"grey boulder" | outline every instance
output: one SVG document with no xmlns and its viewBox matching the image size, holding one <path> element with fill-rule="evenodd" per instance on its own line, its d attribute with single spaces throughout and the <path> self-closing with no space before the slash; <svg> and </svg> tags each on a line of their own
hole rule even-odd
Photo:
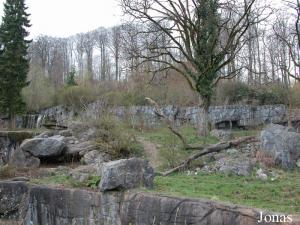
<svg viewBox="0 0 300 225">
<path fill-rule="evenodd" d="M 10 159 L 9 163 L 12 167 L 19 168 L 26 168 L 24 167 L 31 168 L 38 168 L 40 165 L 40 159 L 29 154 L 30 153 L 24 152 L 20 149 L 16 149 L 13 153 Z"/>
<path fill-rule="evenodd" d="M 224 158 L 226 159 L 220 159 L 217 163 L 217 164 L 219 167 L 218 171 L 225 174 L 234 174 L 240 176 L 250 176 L 252 172 L 254 167 L 254 163 L 251 161 L 250 160 L 237 158 L 238 159 L 228 159 Z"/>
<path fill-rule="evenodd" d="M 61 156 L 65 151 L 67 147 L 63 140 L 64 139 L 59 136 L 52 136 L 54 137 L 46 138 L 40 138 L 28 139 L 23 142 L 20 147 L 24 152 L 29 152 L 32 156 L 40 158 L 49 157 Z"/>
<path fill-rule="evenodd" d="M 116 161 L 112 161 L 104 164 L 102 170 L 101 181 L 99 185 L 100 191 L 125 190 L 139 187 L 144 186 L 148 188 L 152 188 L 153 186 L 154 172 L 153 168 L 149 166 L 148 162 L 144 160 L 136 158 L 132 158 L 130 159 L 124 159 Z"/>
<path fill-rule="evenodd" d="M 275 161 L 275 163 L 285 169 L 290 169 L 294 168 L 297 164 L 297 162 L 300 158 L 300 134 L 296 132 L 293 128 L 286 127 L 279 125 L 271 124 L 265 128 L 261 133 L 261 150 L 271 156 Z"/>
</svg>

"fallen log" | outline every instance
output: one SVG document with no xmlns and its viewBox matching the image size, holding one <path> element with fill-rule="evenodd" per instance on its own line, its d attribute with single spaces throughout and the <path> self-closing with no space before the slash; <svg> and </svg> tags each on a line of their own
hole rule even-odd
<svg viewBox="0 0 300 225">
<path fill-rule="evenodd" d="M 197 159 L 205 155 L 212 153 L 219 152 L 223 150 L 229 149 L 229 148 L 238 146 L 243 143 L 246 143 L 257 142 L 258 140 L 256 136 L 246 136 L 248 137 L 243 137 L 227 142 L 222 142 L 217 144 L 211 145 L 205 148 L 201 151 L 199 151 L 196 153 L 192 155 L 178 165 L 178 166 L 160 174 L 160 175 L 165 176 L 167 176 L 173 173 L 183 169 L 187 167 L 192 161 Z"/>
</svg>

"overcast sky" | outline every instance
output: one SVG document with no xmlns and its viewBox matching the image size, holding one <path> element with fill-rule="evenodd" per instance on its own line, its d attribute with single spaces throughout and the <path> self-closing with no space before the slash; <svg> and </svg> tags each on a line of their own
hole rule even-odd
<svg viewBox="0 0 300 225">
<path fill-rule="evenodd" d="M 118 5 L 118 0 L 26 0 L 25 2 L 29 8 L 28 11 L 31 15 L 30 18 L 32 26 L 30 29 L 31 39 L 41 34 L 59 37 L 67 37 L 77 33 L 90 31 L 101 26 L 108 27 L 120 23 L 121 11 Z M 3 11 L 3 4 L 6 0 L 0 0 L 0 16 L 2 21 Z"/>
<path fill-rule="evenodd" d="M 77 33 L 91 31 L 101 26 L 108 27 L 121 23 L 121 11 L 119 5 L 119 0 L 24 0 L 29 8 L 28 11 L 31 15 L 30 18 L 32 26 L 30 29 L 30 38 L 34 38 L 40 34 L 58 37 L 67 37 Z M 266 0 L 268 2 L 274 7 L 282 4 L 283 0 Z M 3 15 L 3 4 L 6 0 L 0 0 L 0 23 Z M 263 0 L 257 0 L 260 1 L 265 1 Z"/>
</svg>

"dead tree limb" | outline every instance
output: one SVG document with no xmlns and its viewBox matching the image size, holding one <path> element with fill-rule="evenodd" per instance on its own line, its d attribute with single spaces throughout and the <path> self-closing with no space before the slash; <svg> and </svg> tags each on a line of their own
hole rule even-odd
<svg viewBox="0 0 300 225">
<path fill-rule="evenodd" d="M 166 176 L 174 172 L 178 171 L 187 167 L 192 161 L 197 159 L 205 155 L 216 152 L 221 152 L 219 151 L 225 150 L 229 148 L 238 146 L 243 143 L 249 143 L 258 141 L 256 136 L 251 136 L 243 137 L 227 142 L 223 142 L 216 144 L 208 146 L 200 145 L 189 145 L 184 137 L 173 124 L 173 121 L 165 115 L 159 106 L 155 101 L 150 98 L 146 98 L 146 99 L 155 109 L 155 114 L 167 125 L 168 129 L 180 139 L 182 143 L 185 150 L 199 150 L 198 152 L 192 155 L 182 162 L 176 167 L 169 170 L 163 173 L 159 173 L 161 174 L 159 175 Z"/>
<path fill-rule="evenodd" d="M 182 162 L 176 167 L 169 170 L 163 173 L 161 173 L 162 176 L 166 176 L 170 175 L 170 174 L 185 168 L 194 160 L 195 160 L 205 155 L 216 152 L 221 152 L 219 151 L 225 150 L 229 148 L 238 146 L 243 143 L 249 143 L 258 141 L 256 136 L 248 136 L 246 137 L 239 138 L 228 142 L 223 142 L 213 145 L 207 146 L 209 147 L 204 148 L 204 150 L 198 152 L 192 155 Z"/>
<path fill-rule="evenodd" d="M 163 112 L 159 106 L 155 101 L 150 98 L 146 98 L 146 99 L 155 109 L 155 113 L 167 126 L 169 130 L 179 138 L 183 145 L 184 149 L 194 149 L 195 147 L 189 145 L 186 140 L 183 136 L 173 124 L 173 121 L 166 116 Z M 203 148 L 202 146 L 198 146 L 201 147 L 202 150 Z M 199 149 L 198 147 L 197 149 Z"/>
</svg>

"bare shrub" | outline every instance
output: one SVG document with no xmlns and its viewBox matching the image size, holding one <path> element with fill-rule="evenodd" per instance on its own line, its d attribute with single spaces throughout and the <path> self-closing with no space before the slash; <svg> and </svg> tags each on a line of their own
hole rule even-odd
<svg viewBox="0 0 300 225">
<path fill-rule="evenodd" d="M 267 153 L 262 151 L 263 150 L 258 150 L 256 153 L 256 158 L 258 161 L 259 162 L 264 166 L 268 168 L 274 167 L 275 165 L 275 161 L 271 155 Z"/>
<path fill-rule="evenodd" d="M 15 176 L 16 172 L 15 168 L 12 167 L 8 165 L 4 165 L 6 166 L 0 167 L 0 179 L 5 179 L 10 178 Z"/>
</svg>

